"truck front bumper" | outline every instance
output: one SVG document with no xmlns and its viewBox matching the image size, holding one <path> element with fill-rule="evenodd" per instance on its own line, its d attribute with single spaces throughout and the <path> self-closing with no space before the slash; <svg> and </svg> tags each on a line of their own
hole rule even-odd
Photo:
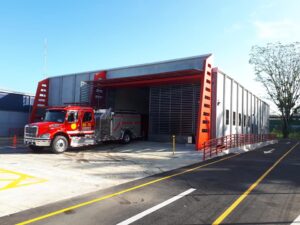
<svg viewBox="0 0 300 225">
<path fill-rule="evenodd" d="M 46 139 L 30 138 L 24 138 L 24 144 L 27 145 L 39 146 L 44 147 L 49 147 L 51 144 L 51 139 Z"/>
</svg>

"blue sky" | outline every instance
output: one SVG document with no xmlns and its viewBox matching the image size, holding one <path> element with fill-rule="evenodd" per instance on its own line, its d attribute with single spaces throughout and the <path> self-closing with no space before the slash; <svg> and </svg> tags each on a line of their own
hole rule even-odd
<svg viewBox="0 0 300 225">
<path fill-rule="evenodd" d="M 214 64 L 222 70 L 262 97 L 264 92 L 254 80 L 253 70 L 248 63 L 251 46 L 280 41 L 284 43 L 300 40 L 300 1 L 294 0 L 168 0 L 153 0 L 149 1 L 135 0 L 90 1 L 62 0 L 8 0 L 0 0 L 0 88 L 26 92 L 35 93 L 37 82 L 45 77 L 101 69 L 117 67 L 210 53 L 214 53 Z M 47 38 L 47 65 L 45 70 L 44 55 L 44 44 Z"/>
</svg>

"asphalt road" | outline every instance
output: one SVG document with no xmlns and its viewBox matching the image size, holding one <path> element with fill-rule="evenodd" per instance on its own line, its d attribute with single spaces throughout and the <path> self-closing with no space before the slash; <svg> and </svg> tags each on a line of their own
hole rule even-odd
<svg viewBox="0 0 300 225">
<path fill-rule="evenodd" d="M 268 146 L 261 149 L 238 155 L 229 155 L 184 168 L 150 177 L 72 199 L 48 205 L 0 218 L 0 225 L 13 224 L 47 224 L 51 225 L 62 224 L 82 225 L 129 224 L 203 224 L 291 224 L 300 215 L 300 145 L 293 141 L 282 141 L 277 144 Z"/>
</svg>

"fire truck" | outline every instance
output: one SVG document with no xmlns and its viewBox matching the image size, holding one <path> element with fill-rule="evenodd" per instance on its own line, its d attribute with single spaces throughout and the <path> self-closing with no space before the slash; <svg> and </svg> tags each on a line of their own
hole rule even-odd
<svg viewBox="0 0 300 225">
<path fill-rule="evenodd" d="M 24 133 L 24 142 L 28 147 L 34 151 L 39 151 L 46 147 L 50 147 L 54 153 L 61 153 L 65 151 L 70 147 L 79 147 L 93 145 L 107 141 L 121 141 L 124 143 L 128 143 L 133 139 L 141 137 L 141 115 L 136 113 L 126 111 L 112 112 L 111 108 L 95 110 L 91 107 L 77 106 L 68 106 L 64 107 L 52 107 L 47 109 L 44 117 L 41 122 L 32 123 L 25 126 Z"/>
</svg>

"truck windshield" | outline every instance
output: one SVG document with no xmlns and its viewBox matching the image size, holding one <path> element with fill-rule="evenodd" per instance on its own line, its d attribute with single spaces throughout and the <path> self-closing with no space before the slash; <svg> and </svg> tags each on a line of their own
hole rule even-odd
<svg viewBox="0 0 300 225">
<path fill-rule="evenodd" d="M 54 122 L 63 123 L 65 119 L 66 113 L 66 111 L 62 110 L 50 110 L 46 112 L 44 121 L 47 122 Z"/>
</svg>

